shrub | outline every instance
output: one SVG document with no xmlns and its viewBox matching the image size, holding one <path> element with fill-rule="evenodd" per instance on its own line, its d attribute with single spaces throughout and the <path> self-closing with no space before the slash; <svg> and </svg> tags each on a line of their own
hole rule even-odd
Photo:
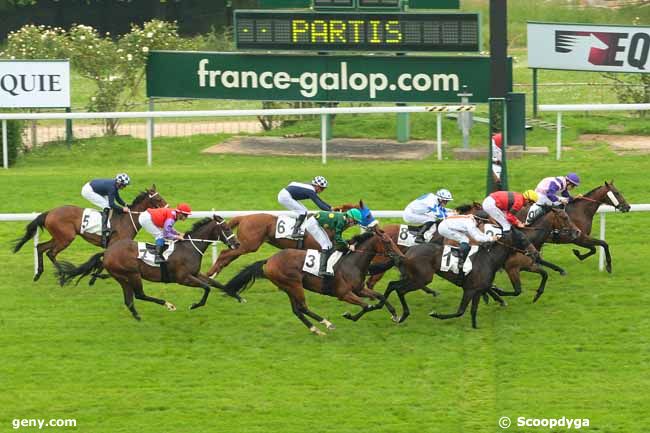
<svg viewBox="0 0 650 433">
<path fill-rule="evenodd" d="M 24 122 L 17 120 L 7 120 L 8 155 L 8 159 L 9 165 L 13 165 L 17 158 L 19 151 L 23 148 L 22 139 L 22 135 L 24 127 Z M 4 161 L 4 158 L 2 146 L 0 144 L 0 160 Z"/>
</svg>

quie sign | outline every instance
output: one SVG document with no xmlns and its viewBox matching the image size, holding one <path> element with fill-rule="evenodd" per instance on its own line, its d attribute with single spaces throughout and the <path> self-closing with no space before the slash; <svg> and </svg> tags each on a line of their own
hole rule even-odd
<svg viewBox="0 0 650 433">
<path fill-rule="evenodd" d="M 68 60 L 44 61 L 30 61 L 24 60 L 12 61 L 0 61 L 0 108 L 65 108 L 70 107 L 70 69 Z"/>
<path fill-rule="evenodd" d="M 528 62 L 530 68 L 579 70 L 609 72 L 648 73 L 650 68 L 650 27 L 624 26 L 605 26 L 547 23 L 528 23 Z"/>
</svg>

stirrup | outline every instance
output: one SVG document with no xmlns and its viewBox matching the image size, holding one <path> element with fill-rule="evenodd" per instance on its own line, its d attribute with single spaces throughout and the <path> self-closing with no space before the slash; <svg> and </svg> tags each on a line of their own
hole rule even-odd
<svg viewBox="0 0 650 433">
<path fill-rule="evenodd" d="M 165 263 L 166 261 L 162 255 L 156 255 L 154 259 L 154 263 L 157 264 Z"/>
</svg>

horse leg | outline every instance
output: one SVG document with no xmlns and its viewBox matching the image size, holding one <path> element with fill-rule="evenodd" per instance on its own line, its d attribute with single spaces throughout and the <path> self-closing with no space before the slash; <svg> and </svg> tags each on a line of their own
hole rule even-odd
<svg viewBox="0 0 650 433">
<path fill-rule="evenodd" d="M 303 313 L 317 321 L 325 326 L 328 330 L 333 330 L 337 328 L 328 320 L 315 313 L 309 309 L 305 303 L 302 307 L 303 309 Z"/>
<path fill-rule="evenodd" d="M 539 266 L 535 265 L 530 267 L 524 268 L 523 269 L 529 272 L 539 274 L 541 277 L 541 281 L 539 286 L 537 290 L 536 289 L 536 294 L 533 300 L 534 303 L 539 299 L 544 292 L 545 287 L 548 277 L 548 273 L 544 269 Z"/>
<path fill-rule="evenodd" d="M 126 306 L 129 310 L 135 319 L 139 321 L 142 320 L 135 308 L 134 303 L 134 293 L 128 282 L 128 278 L 120 277 L 114 277 L 120 284 L 122 286 L 124 298 L 124 302 Z"/>
<path fill-rule="evenodd" d="M 308 311 L 304 295 L 304 290 L 301 286 L 299 287 L 287 288 L 283 289 L 287 294 L 290 300 L 293 313 L 309 330 L 311 332 L 317 335 L 322 336 L 326 335 L 326 334 L 313 325 L 305 316 L 306 311 Z"/>
<path fill-rule="evenodd" d="M 471 312 L 472 326 L 475 330 L 477 327 L 477 314 L 481 293 L 480 291 L 477 291 L 475 295 L 472 298 Z"/>
<path fill-rule="evenodd" d="M 397 289 L 397 293 L 398 297 L 399 298 L 403 308 L 403 312 L 397 323 L 403 323 L 410 315 L 410 310 L 405 298 L 405 294 L 409 292 L 411 290 L 404 290 L 405 286 L 402 286 Z"/>
<path fill-rule="evenodd" d="M 160 305 L 164 305 L 169 311 L 175 311 L 176 307 L 172 304 L 165 300 L 149 296 L 144 293 L 143 288 L 141 277 L 139 276 L 129 277 L 129 283 L 133 290 L 136 299 L 155 303 Z"/>
<path fill-rule="evenodd" d="M 378 282 L 382 279 L 385 273 L 386 272 L 383 272 L 378 274 L 372 275 L 367 279 L 366 283 L 366 287 L 370 290 L 374 290 L 374 288 Z"/>
<path fill-rule="evenodd" d="M 437 297 L 439 294 L 438 292 L 426 286 L 421 289 L 426 293 L 432 295 L 433 297 Z"/>
<path fill-rule="evenodd" d="M 502 307 L 506 307 L 507 306 L 507 302 L 503 299 L 496 293 L 494 289 L 499 289 L 495 286 L 492 286 L 492 287 L 486 290 L 482 295 L 485 299 L 488 295 L 496 302 Z"/>
<path fill-rule="evenodd" d="M 446 314 L 439 314 L 435 312 L 431 312 L 429 315 L 434 318 L 444 320 L 459 317 L 463 315 L 469 303 L 472 299 L 473 295 L 472 291 L 468 290 L 464 290 L 462 298 L 460 304 L 456 313 Z"/>
<path fill-rule="evenodd" d="M 396 311 L 392 305 L 386 300 L 382 294 L 371 289 L 363 288 L 360 292 L 361 295 L 375 300 L 379 301 L 377 304 L 369 306 L 369 311 L 380 309 L 385 306 L 386 308 L 393 317 L 397 315 Z"/>
<path fill-rule="evenodd" d="M 357 321 L 362 315 L 377 308 L 376 306 L 372 306 L 363 301 L 358 295 L 351 291 L 347 291 L 343 297 L 339 297 L 339 300 L 347 302 L 353 305 L 357 305 L 363 308 L 361 311 L 354 315 L 349 312 L 345 312 L 342 316 L 346 318 L 353 321 Z"/>
<path fill-rule="evenodd" d="M 521 294 L 520 265 L 514 265 L 506 269 L 509 278 L 514 289 L 514 292 L 507 292 L 495 286 L 489 289 L 487 293 L 493 292 L 500 296 L 518 296 Z"/>
<path fill-rule="evenodd" d="M 46 254 L 53 264 L 58 270 L 59 265 L 56 260 L 56 256 L 70 245 L 74 239 L 74 237 L 66 238 L 62 240 L 55 238 L 52 239 L 53 242 L 53 246 L 49 248 Z"/>
<path fill-rule="evenodd" d="M 201 273 L 200 272 L 197 276 L 200 280 L 206 283 L 211 287 L 217 288 L 225 292 L 225 288 L 222 284 L 206 275 Z M 227 294 L 232 297 L 233 297 L 239 301 L 237 302 L 244 303 L 248 302 L 238 294 Z"/>
<path fill-rule="evenodd" d="M 40 278 L 44 270 L 43 261 L 43 253 L 50 250 L 54 244 L 54 240 L 52 239 L 42 243 L 37 244 L 37 262 L 38 266 L 37 271 L 33 278 L 33 281 L 38 281 Z"/>
<path fill-rule="evenodd" d="M 201 299 L 198 303 L 193 303 L 190 307 L 190 309 L 195 309 L 204 306 L 210 293 L 211 289 L 210 284 L 199 277 L 194 275 L 188 275 L 181 281 L 179 281 L 180 284 L 192 287 L 201 287 L 204 291 L 203 295 Z"/>
</svg>

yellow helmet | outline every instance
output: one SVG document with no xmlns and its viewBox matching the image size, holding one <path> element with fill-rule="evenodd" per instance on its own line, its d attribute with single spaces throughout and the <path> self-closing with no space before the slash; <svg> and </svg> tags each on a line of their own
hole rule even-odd
<svg viewBox="0 0 650 433">
<path fill-rule="evenodd" d="M 533 202 L 537 202 L 538 200 L 538 194 L 533 190 L 528 190 L 524 192 L 523 195 L 526 199 Z"/>
</svg>

